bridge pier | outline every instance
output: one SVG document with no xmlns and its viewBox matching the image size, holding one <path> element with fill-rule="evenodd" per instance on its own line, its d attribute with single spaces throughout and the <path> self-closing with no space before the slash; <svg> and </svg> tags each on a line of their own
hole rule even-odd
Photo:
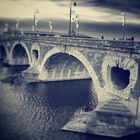
<svg viewBox="0 0 140 140">
<path fill-rule="evenodd" d="M 28 81 L 32 80 L 34 81 L 34 80 L 38 81 L 37 80 L 39 81 L 39 73 L 38 66 L 36 65 L 32 65 L 34 66 L 31 66 L 27 69 L 22 72 L 22 77 L 26 79 L 27 81 L 30 80 Z"/>
<path fill-rule="evenodd" d="M 127 60 L 127 66 L 131 67 L 133 69 L 130 69 L 132 75 L 131 75 L 129 80 L 132 80 L 132 78 L 136 78 L 135 81 L 130 81 L 131 84 L 130 84 L 133 89 L 133 91 L 132 92 L 129 88 L 126 90 L 114 89 L 114 87 L 110 85 L 111 90 L 112 90 L 112 96 L 109 92 L 109 88 L 108 87 L 106 91 L 106 86 L 110 87 L 109 86 L 109 85 L 106 85 L 104 91 L 105 92 L 109 94 L 111 98 L 106 101 L 105 102 L 100 100 L 96 107 L 95 111 L 87 112 L 82 112 L 75 115 L 74 116 L 62 129 L 62 130 L 78 132 L 85 133 L 100 135 L 115 137 L 121 137 L 136 133 L 136 132 L 140 132 L 140 105 L 139 101 L 140 91 L 140 61 L 136 61 L 137 63 L 130 63 L 130 59 L 129 62 Z M 110 61 L 109 64 L 113 66 L 115 65 Z M 105 96 L 104 94 L 102 98 L 106 97 Z M 125 65 L 126 67 L 126 63 L 122 63 Z M 107 60 L 106 63 L 108 63 Z"/>
</svg>

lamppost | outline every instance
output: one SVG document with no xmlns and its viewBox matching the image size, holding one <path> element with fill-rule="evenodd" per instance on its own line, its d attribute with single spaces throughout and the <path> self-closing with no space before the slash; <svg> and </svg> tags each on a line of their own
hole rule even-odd
<svg viewBox="0 0 140 140">
<path fill-rule="evenodd" d="M 18 18 L 16 22 L 16 31 L 20 30 L 19 29 L 20 19 Z"/>
<path fill-rule="evenodd" d="M 6 23 L 4 28 L 4 32 L 8 32 L 9 27 L 8 23 Z"/>
<path fill-rule="evenodd" d="M 76 22 L 77 34 L 79 37 L 79 15 L 76 15 L 76 21 L 74 22 Z"/>
<path fill-rule="evenodd" d="M 33 30 L 35 34 L 36 32 L 36 28 L 38 21 L 38 17 L 39 11 L 36 9 L 35 8 L 34 15 L 34 23 Z"/>
<path fill-rule="evenodd" d="M 69 21 L 69 36 L 71 36 L 71 24 L 72 12 L 72 6 L 76 6 L 76 2 L 73 3 L 73 0 L 70 0 L 70 11 L 69 16 L 70 14 Z"/>
<path fill-rule="evenodd" d="M 53 33 L 53 26 L 51 21 L 49 21 L 49 24 L 50 32 Z"/>
<path fill-rule="evenodd" d="M 123 31 L 123 35 L 122 39 L 125 40 L 125 26 L 126 20 L 126 16 L 124 11 L 121 12 L 122 18 L 122 23 Z"/>
</svg>

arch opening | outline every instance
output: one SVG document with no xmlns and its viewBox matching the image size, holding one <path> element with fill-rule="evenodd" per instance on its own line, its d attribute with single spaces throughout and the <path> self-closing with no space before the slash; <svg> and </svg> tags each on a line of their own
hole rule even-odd
<svg viewBox="0 0 140 140">
<path fill-rule="evenodd" d="M 114 88 L 118 90 L 122 90 L 126 88 L 129 84 L 130 80 L 130 70 L 125 70 L 122 68 L 115 66 L 111 68 L 110 73 L 111 81 L 113 85 Z"/>
<path fill-rule="evenodd" d="M 48 76 L 50 78 L 72 79 L 80 79 L 84 78 L 87 79 L 91 79 L 89 74 L 87 70 L 83 64 L 76 58 L 73 56 L 66 53 L 56 53 L 54 54 L 47 59 L 44 65 L 44 69 L 47 70 Z"/>
<path fill-rule="evenodd" d="M 3 45 L 1 45 L 0 48 L 0 60 L 3 61 L 5 60 L 7 56 L 6 51 Z"/>
<path fill-rule="evenodd" d="M 29 60 L 28 55 L 24 47 L 20 44 L 16 44 L 14 48 L 13 49 L 12 56 L 12 60 L 13 60 L 15 64 L 20 64 L 23 65 L 21 64 L 29 65 Z"/>
<path fill-rule="evenodd" d="M 84 67 L 87 71 L 92 80 L 92 84 L 93 86 L 94 92 L 97 96 L 97 102 L 99 102 L 107 99 L 108 97 L 108 95 L 104 92 L 102 87 L 101 86 L 99 79 L 96 72 L 95 71 L 92 64 L 84 54 L 78 50 L 74 48 L 73 48 L 66 49 L 66 47 L 62 48 L 64 47 L 56 47 L 52 49 L 47 52 L 43 58 L 43 59 L 38 69 L 39 73 L 38 79 L 39 78 L 41 80 L 46 80 L 46 73 L 44 73 L 44 68 L 45 70 L 44 66 L 47 60 L 53 55 L 59 53 L 67 54 L 68 56 L 72 56 L 80 62 Z M 106 95 L 106 98 L 103 99 L 103 94 Z M 84 73 L 84 70 L 83 71 Z"/>
<path fill-rule="evenodd" d="M 22 45 L 21 44 L 17 44 L 14 48 L 13 53 L 13 58 L 26 57 L 27 57 L 27 55 L 26 51 Z"/>
<path fill-rule="evenodd" d="M 39 58 L 39 54 L 38 50 L 32 50 L 32 58 L 34 63 L 37 63 Z"/>
<path fill-rule="evenodd" d="M 85 108 L 86 112 L 87 110 L 91 110 L 97 106 L 98 101 L 96 93 L 93 89 L 92 79 L 88 71 L 85 66 L 84 66 L 80 60 L 74 56 L 67 53 L 61 52 L 59 52 L 52 55 L 47 59 L 46 60 L 44 64 L 43 71 L 45 71 L 47 72 L 46 76 L 47 75 L 46 79 L 49 80 L 57 80 L 62 82 L 65 80 L 67 80 L 66 84 L 64 84 L 64 88 L 67 88 L 62 90 L 66 90 L 67 89 L 69 91 L 68 94 L 65 93 L 62 98 L 66 97 L 67 96 L 70 100 L 72 96 L 73 97 L 75 98 L 71 99 L 80 102 L 81 99 L 76 99 L 76 95 L 78 98 L 80 93 L 83 98 L 83 94 L 86 98 L 90 98 L 90 101 L 88 101 L 90 104 L 88 108 Z M 58 93 L 60 89 L 58 88 L 57 92 L 55 97 L 60 96 Z M 83 83 L 89 85 L 87 87 L 89 88 L 85 89 L 86 87 L 86 85 L 84 87 Z M 70 95 L 72 94 L 73 92 L 75 96 Z M 80 81 L 82 80 L 80 79 L 86 79 L 84 80 Z M 84 94 L 88 93 L 87 94 L 87 95 Z M 73 103 L 73 101 L 70 102 Z"/>
</svg>

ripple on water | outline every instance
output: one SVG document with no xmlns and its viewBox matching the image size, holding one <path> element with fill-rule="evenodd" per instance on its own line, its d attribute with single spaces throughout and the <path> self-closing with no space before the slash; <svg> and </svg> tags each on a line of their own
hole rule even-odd
<svg viewBox="0 0 140 140">
<path fill-rule="evenodd" d="M 52 140 L 59 139 L 70 140 L 74 139 L 78 140 L 82 139 L 86 139 L 85 135 L 70 133 L 64 132 L 60 129 L 68 122 L 75 112 L 83 109 L 89 107 L 89 102 L 91 97 L 88 90 L 83 88 L 84 87 L 89 88 L 90 81 L 85 81 L 79 82 L 69 82 L 63 83 L 65 82 L 49 83 L 39 83 L 29 84 L 25 83 L 20 85 L 8 84 L 1 84 L 2 89 L 2 93 L 0 96 L 1 103 L 2 105 L 1 109 L 0 118 L 5 119 L 1 125 L 5 133 L 2 134 L 3 137 L 10 138 L 15 139 L 13 138 L 22 139 L 37 139 Z M 80 89 L 77 89 L 79 85 Z M 5 117 L 2 118 L 3 114 Z"/>
</svg>

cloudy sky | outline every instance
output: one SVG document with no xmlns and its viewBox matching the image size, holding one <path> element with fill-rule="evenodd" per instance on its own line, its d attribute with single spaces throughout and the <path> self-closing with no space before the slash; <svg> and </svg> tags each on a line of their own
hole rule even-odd
<svg viewBox="0 0 140 140">
<path fill-rule="evenodd" d="M 140 9 L 140 0 L 74 0 L 77 2 L 77 6 L 74 9 L 79 16 L 80 24 L 80 32 L 86 34 L 93 36 L 97 36 L 98 37 L 102 35 L 106 36 L 106 37 L 111 39 L 112 35 L 117 38 L 120 38 L 122 34 L 122 21 L 121 10 L 125 11 L 126 17 L 126 37 L 128 38 L 132 36 L 132 35 L 137 39 L 135 40 L 140 40 L 140 15 L 139 17 Z M 43 30 L 48 30 L 48 22 L 52 20 L 54 28 L 57 31 L 67 32 L 68 29 L 69 11 L 70 0 L 0 0 L 0 24 L 1 30 L 4 26 L 4 24 L 8 22 L 10 26 L 14 28 L 17 19 L 19 18 L 21 23 L 20 27 L 31 29 L 31 27 L 33 23 L 33 14 L 35 9 L 39 9 L 39 18 L 38 29 Z"/>
</svg>

